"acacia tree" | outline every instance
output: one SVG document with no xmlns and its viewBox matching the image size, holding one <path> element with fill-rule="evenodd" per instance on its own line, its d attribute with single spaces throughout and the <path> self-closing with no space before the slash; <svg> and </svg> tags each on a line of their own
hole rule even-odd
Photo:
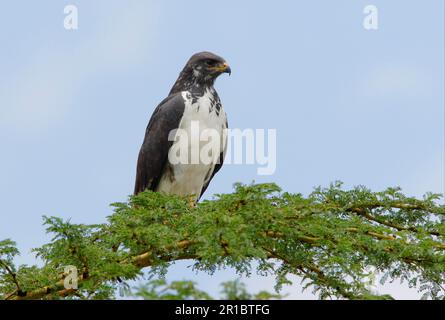
<svg viewBox="0 0 445 320">
<path fill-rule="evenodd" d="M 127 203 L 113 203 L 114 212 L 104 224 L 93 225 L 73 224 L 56 217 L 43 217 L 47 232 L 54 234 L 53 241 L 33 250 L 44 263 L 41 267 L 14 264 L 14 257 L 19 254 L 12 240 L 0 241 L 0 297 L 4 299 L 57 299 L 65 298 L 108 299 L 115 297 L 115 291 L 129 280 L 138 278 L 142 273 L 142 269 L 148 267 L 150 273 L 163 276 L 172 261 L 191 260 L 195 269 L 210 273 L 220 268 L 233 267 L 240 275 L 254 272 L 276 275 L 276 290 L 289 283 L 288 276 L 292 274 L 302 277 L 306 287 L 312 286 L 320 298 L 381 299 L 391 297 L 370 292 L 364 279 L 369 275 L 370 267 L 382 275 L 382 282 L 398 279 L 406 280 L 409 285 L 418 287 L 424 298 L 445 299 L 445 206 L 437 203 L 440 195 L 427 193 L 422 200 L 405 196 L 399 188 L 390 188 L 381 192 L 372 192 L 364 187 L 356 187 L 351 190 L 344 190 L 339 182 L 327 188 L 317 188 L 308 196 L 283 192 L 275 184 L 235 185 L 234 193 L 217 195 L 213 200 L 203 202 L 194 207 L 189 207 L 187 199 L 148 191 L 130 197 Z M 63 271 L 66 265 L 73 265 L 79 270 L 77 290 L 64 288 Z M 205 293 L 198 292 L 188 283 L 176 284 L 168 288 L 193 293 L 185 296 L 193 298 L 206 298 Z M 162 281 L 140 290 L 142 297 L 163 298 L 155 288 L 168 285 Z"/>
</svg>

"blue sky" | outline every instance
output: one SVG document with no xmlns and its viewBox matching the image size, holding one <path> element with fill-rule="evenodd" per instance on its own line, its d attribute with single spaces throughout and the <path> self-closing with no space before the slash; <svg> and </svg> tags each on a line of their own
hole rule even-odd
<svg viewBox="0 0 445 320">
<path fill-rule="evenodd" d="M 109 203 L 126 200 L 133 187 L 137 155 L 149 117 L 154 108 L 166 95 L 189 56 L 197 51 L 208 50 L 222 55 L 231 64 L 232 77 L 220 77 L 216 85 L 232 128 L 277 129 L 277 170 L 273 176 L 258 176 L 254 165 L 232 165 L 224 167 L 213 181 L 205 196 L 231 191 L 233 182 L 274 181 L 287 191 L 309 193 L 313 187 L 341 179 L 348 187 L 361 184 L 377 190 L 392 186 L 401 186 L 407 194 L 420 196 L 427 191 L 444 193 L 444 4 L 443 0 L 345 1 L 230 1 L 220 2 L 198 1 L 122 1 L 112 0 L 30 1 L 17 0 L 3 3 L 0 13 L 0 145 L 1 149 L 0 166 L 0 239 L 11 238 L 17 241 L 22 253 L 18 263 L 34 263 L 29 250 L 49 241 L 41 226 L 41 215 L 56 215 L 80 223 L 102 223 L 111 212 Z M 198 281 L 200 287 L 216 294 L 219 282 L 236 277 L 232 271 L 221 271 L 212 276 L 196 274 L 186 267 L 192 263 L 182 262 L 170 268 L 169 279 L 190 279 Z M 79 12 L 79 30 L 68 31 L 63 28 L 63 7 L 68 4 L 77 5 Z M 370 31 L 363 28 L 363 8 L 370 3 L 379 8 L 379 30 Z M 417 297 L 416 292 L 396 283 L 378 290 L 402 298 Z M 274 279 L 254 276 L 246 281 L 251 290 L 271 289 Z M 301 295 L 298 283 L 295 288 L 285 288 L 294 298 L 314 298 L 309 291 Z"/>
</svg>

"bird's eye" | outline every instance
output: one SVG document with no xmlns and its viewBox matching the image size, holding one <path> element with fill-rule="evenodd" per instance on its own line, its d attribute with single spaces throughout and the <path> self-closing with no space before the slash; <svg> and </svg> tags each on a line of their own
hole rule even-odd
<svg viewBox="0 0 445 320">
<path fill-rule="evenodd" d="M 216 63 L 216 61 L 212 60 L 206 60 L 205 63 L 207 66 L 214 66 Z"/>
</svg>

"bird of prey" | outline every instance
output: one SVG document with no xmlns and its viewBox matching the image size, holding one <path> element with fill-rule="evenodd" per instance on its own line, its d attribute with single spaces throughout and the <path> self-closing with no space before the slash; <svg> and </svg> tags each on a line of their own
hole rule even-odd
<svg viewBox="0 0 445 320">
<path fill-rule="evenodd" d="M 209 52 L 201 52 L 195 54 L 189 59 L 172 88 L 168 96 L 157 107 L 153 113 L 146 129 L 145 137 L 138 156 L 134 195 L 148 189 L 154 191 L 190 197 L 191 203 L 196 203 L 205 191 L 214 176 L 222 166 L 227 144 L 227 136 L 225 132 L 228 126 L 226 114 L 214 86 L 215 79 L 223 73 L 231 74 L 231 70 L 224 58 Z M 217 153 L 213 155 L 213 161 L 191 160 L 192 152 L 202 151 L 207 141 L 201 141 L 200 136 L 192 132 L 197 123 L 200 134 L 207 129 L 211 129 L 219 135 L 219 141 L 215 144 Z M 170 161 L 169 154 L 175 150 L 185 151 L 188 161 Z M 188 144 L 185 144 L 180 135 L 184 135 Z"/>
</svg>

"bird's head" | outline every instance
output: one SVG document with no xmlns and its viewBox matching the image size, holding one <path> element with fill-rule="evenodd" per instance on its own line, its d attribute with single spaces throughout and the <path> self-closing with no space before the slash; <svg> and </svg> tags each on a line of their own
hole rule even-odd
<svg viewBox="0 0 445 320">
<path fill-rule="evenodd" d="M 221 73 L 227 73 L 231 74 L 231 69 L 225 60 L 221 57 L 217 55 L 210 52 L 201 52 L 193 55 L 186 64 L 186 68 L 193 71 L 193 72 L 196 77 L 206 78 L 204 77 L 210 78 L 208 77 L 214 78 L 218 77 Z"/>
<path fill-rule="evenodd" d="M 216 78 L 223 73 L 227 73 L 231 74 L 231 68 L 223 58 L 210 52 L 200 52 L 195 54 L 190 58 L 180 74 L 180 75 L 170 93 L 186 90 L 193 86 L 198 86 L 203 88 L 207 86 L 212 86 Z"/>
</svg>

